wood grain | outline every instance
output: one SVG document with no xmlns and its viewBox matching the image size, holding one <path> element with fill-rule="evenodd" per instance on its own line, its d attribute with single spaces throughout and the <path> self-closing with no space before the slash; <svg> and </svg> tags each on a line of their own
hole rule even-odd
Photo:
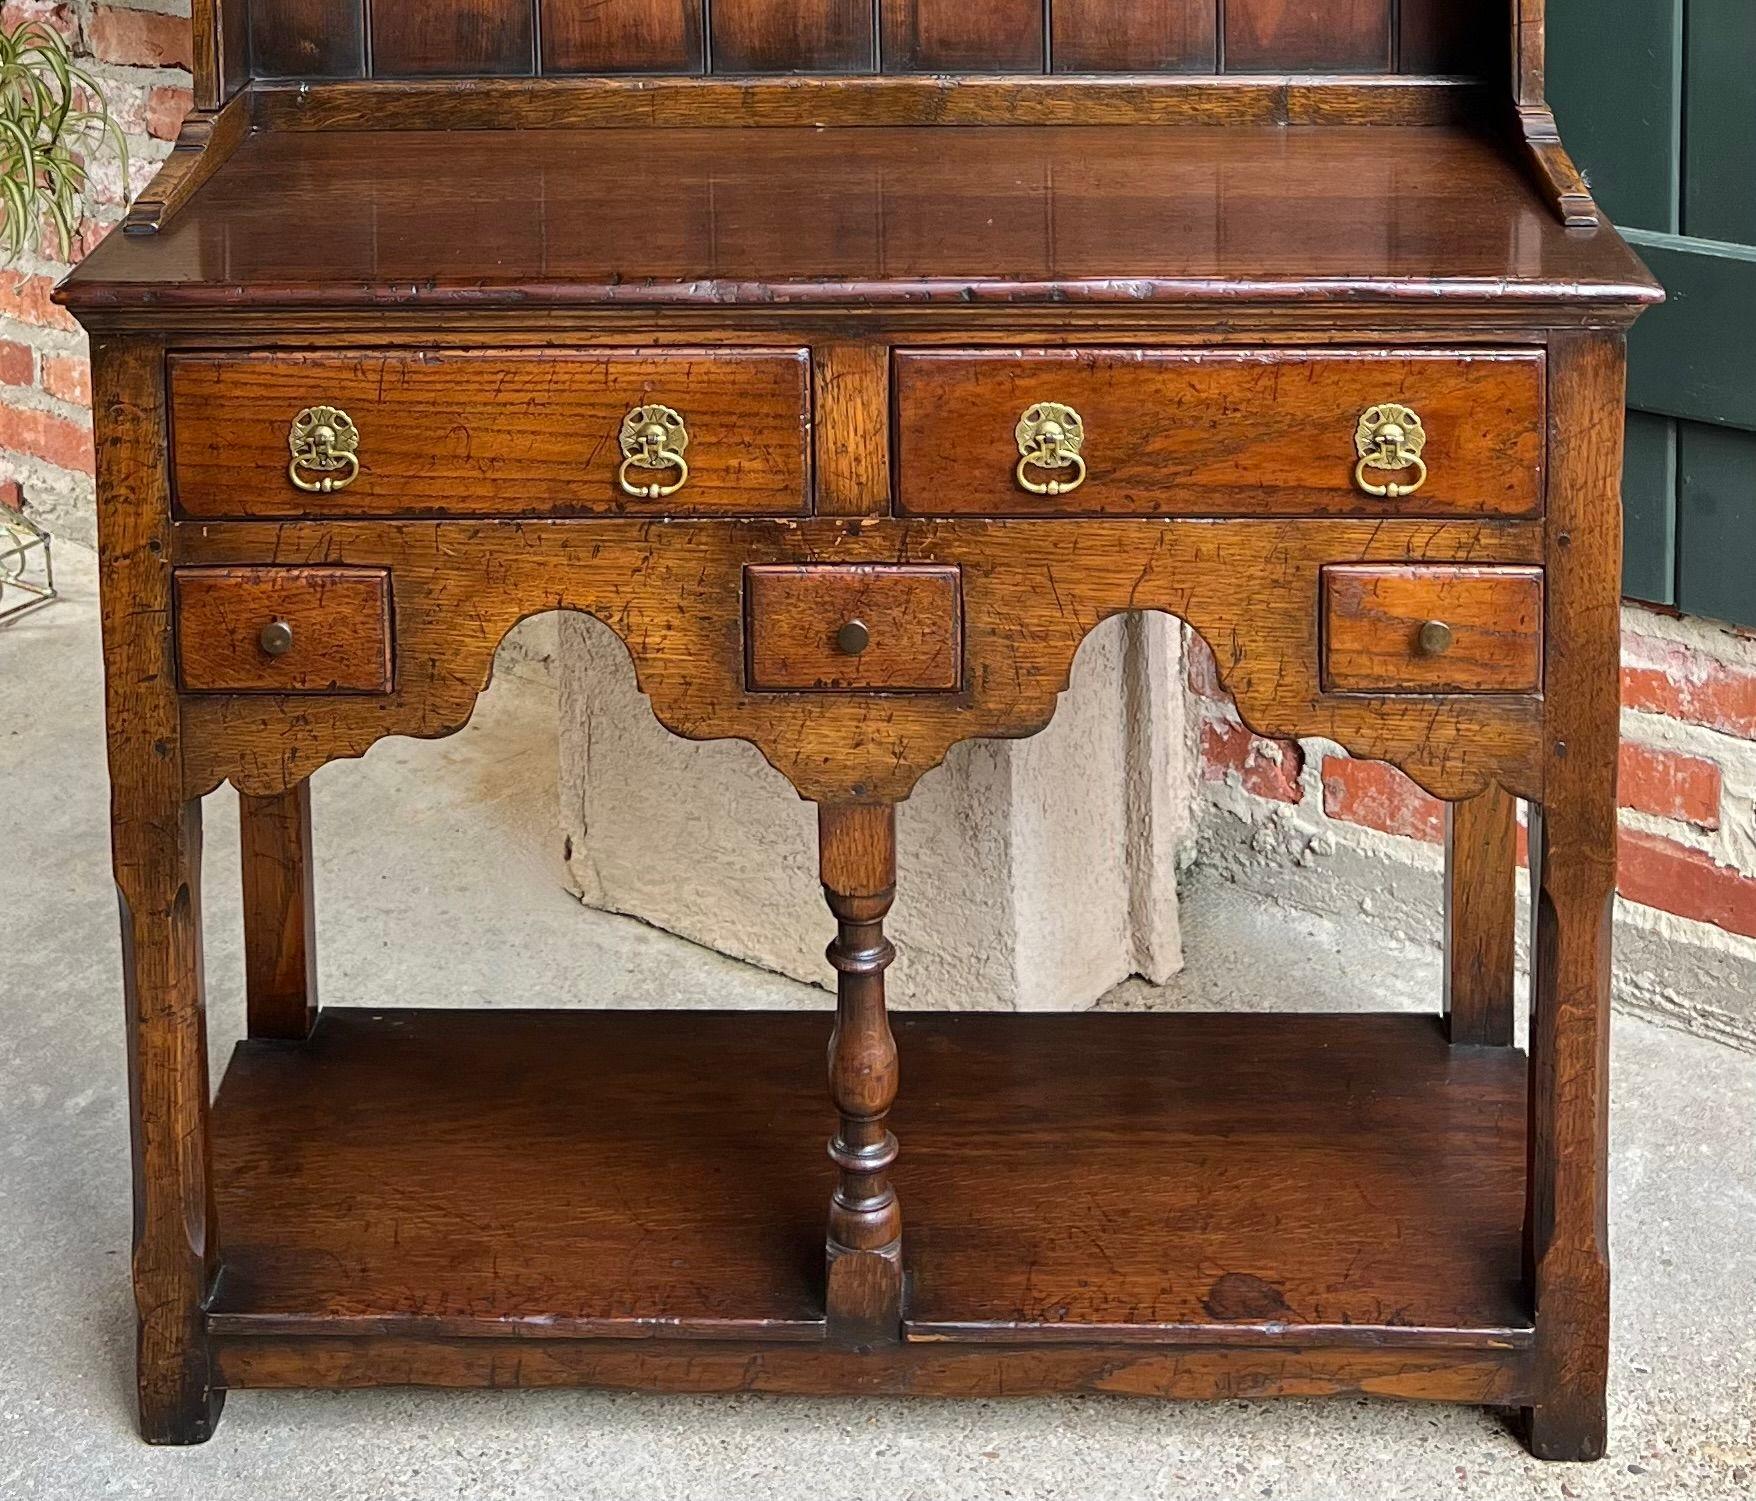
<svg viewBox="0 0 1756 1501">
<path fill-rule="evenodd" d="M 186 798 L 172 628 L 169 503 L 163 458 L 166 436 L 161 346 L 154 340 L 98 340 L 92 346 L 94 408 L 105 415 L 97 446 L 97 481 L 107 500 L 98 515 L 113 864 L 120 908 L 133 1166 L 133 1287 L 137 1318 L 137 1391 L 141 1434 L 150 1443 L 198 1443 L 210 1436 L 225 1396 L 212 1379 L 203 1311 L 220 1263 L 208 1133 L 209 1099 L 200 904 L 201 814 L 199 801 Z"/>
<path fill-rule="evenodd" d="M 1535 693 L 1541 689 L 1543 664 L 1543 577 L 1541 569 L 1402 566 L 1338 566 L 1324 569 L 1324 682 L 1335 692 L 1470 693 Z M 1449 643 L 1435 651 L 1420 639 L 1424 626 L 1443 625 L 1449 634 Z"/>
<path fill-rule="evenodd" d="M 900 351 L 897 356 L 895 418 L 900 510 L 928 515 L 1325 514 L 1528 516 L 1540 506 L 1543 443 L 1541 355 L 1511 355 L 1064 349 L 1011 351 Z M 1397 501 L 1372 500 L 1355 484 L 1356 426 L 1365 410 L 1384 401 L 1403 401 L 1420 411 L 1428 432 L 1429 483 L 1416 495 Z M 1084 419 L 1088 480 L 1072 496 L 1036 497 L 1023 490 L 1014 474 L 1020 455 L 1015 429 L 1024 411 L 1045 400 L 1073 406 Z"/>
<path fill-rule="evenodd" d="M 1530 1445 L 1538 1457 L 1579 1460 L 1601 1457 L 1605 1447 L 1610 1285 L 1608 1226 L 1609 1015 L 1616 869 L 1619 715 L 1622 424 L 1603 415 L 1621 410 L 1626 384 L 1626 343 L 1613 333 L 1558 337 L 1551 367 L 1552 478 L 1547 522 L 1549 642 L 1546 679 L 1545 786 L 1531 840 L 1535 899 L 1526 1260 L 1537 1308 L 1538 1395 L 1528 1414 Z"/>
<path fill-rule="evenodd" d="M 1392 0 L 1226 0 L 1224 10 L 1226 68 L 1237 71 L 1290 70 L 1388 70 L 1391 62 Z"/>
<path fill-rule="evenodd" d="M 314 875 L 310 783 L 305 781 L 287 792 L 261 798 L 241 794 L 239 807 L 247 1033 L 250 1037 L 303 1040 L 318 1016 Z"/>
<path fill-rule="evenodd" d="M 1452 1043 L 1508 1047 L 1513 1043 L 1517 923 L 1517 801 L 1495 786 L 1475 798 L 1446 806 L 1444 910 L 1444 977 L 1443 1010 Z"/>
<path fill-rule="evenodd" d="M 820 515 L 876 515 L 888 512 L 891 505 L 891 480 L 889 423 L 890 351 L 882 341 L 848 341 L 819 342 L 812 350 L 813 406 L 815 421 L 815 512 Z"/>
<path fill-rule="evenodd" d="M 1042 72 L 1046 68 L 1043 0 L 883 0 L 879 7 L 882 68 L 890 72 Z"/>
<path fill-rule="evenodd" d="M 241 10 L 248 8 L 251 69 L 254 77 L 299 77 L 358 78 L 366 72 L 365 5 L 362 0 L 246 0 L 230 0 Z"/>
<path fill-rule="evenodd" d="M 171 152 L 123 218 L 124 234 L 154 234 L 192 198 L 198 189 L 214 175 L 243 140 L 249 128 L 249 104 L 245 95 L 237 95 L 217 112 L 193 112 L 184 118 Z"/>
<path fill-rule="evenodd" d="M 172 357 L 170 376 L 178 505 L 190 516 L 658 514 L 801 514 L 808 510 L 809 358 L 805 351 L 415 351 L 391 349 L 338 355 L 294 353 Z M 620 431 L 627 412 L 648 402 L 670 405 L 686 419 L 690 475 L 682 491 L 662 501 L 631 498 L 619 488 Z M 323 496 L 301 492 L 287 478 L 288 429 L 298 411 L 320 401 L 348 411 L 360 433 L 361 474 L 347 489 Z"/>
<path fill-rule="evenodd" d="M 539 9 L 543 73 L 699 73 L 704 67 L 703 0 L 540 0 Z"/>
<path fill-rule="evenodd" d="M 962 686 L 962 628 L 958 570 L 950 567 L 784 565 L 751 567 L 745 571 L 745 626 L 748 654 L 747 683 L 753 691 L 952 691 Z M 861 627 L 869 643 L 852 652 L 837 640 L 839 631 L 853 624 Z"/>
<path fill-rule="evenodd" d="M 1214 71 L 1217 61 L 1217 6 L 1210 0 L 1055 0 L 1051 7 L 1051 64 L 1056 72 L 1093 72 Z"/>
<path fill-rule="evenodd" d="M 184 692 L 301 694 L 342 693 L 383 694 L 391 691 L 393 675 L 389 574 L 384 569 L 311 567 L 179 568 L 175 576 L 179 680 Z M 263 645 L 262 631 L 277 623 L 291 630 L 290 648 L 276 656 Z"/>
<path fill-rule="evenodd" d="M 387 734 L 441 735 L 462 727 L 487 681 L 498 642 L 518 619 L 545 609 L 578 608 L 598 616 L 624 640 L 658 719 L 684 737 L 750 739 L 806 798 L 829 802 L 897 800 L 960 739 L 1033 733 L 1049 721 L 1085 634 L 1104 618 L 1128 609 L 1162 609 L 1188 620 L 1208 638 L 1245 719 L 1267 736 L 1324 735 L 1361 755 L 1391 761 L 1442 797 L 1472 796 L 1490 780 L 1535 797 L 1539 699 L 1501 695 L 1436 698 L 1326 694 L 1319 683 L 1319 569 L 1329 562 L 1532 565 L 1541 558 L 1534 524 L 1347 521 L 1061 520 L 937 523 L 826 518 L 814 521 L 345 522 L 187 523 L 175 529 L 178 562 L 225 566 L 321 560 L 394 571 L 398 660 L 434 664 L 381 698 L 192 697 L 184 712 L 186 786 L 201 793 L 228 779 L 250 792 L 277 792 L 334 758 L 358 754 Z M 743 568 L 833 562 L 960 568 L 964 611 L 964 687 L 957 693 L 892 695 L 754 693 L 744 687 Z"/>
<path fill-rule="evenodd" d="M 391 77 L 434 75 L 527 74 L 535 71 L 533 7 L 529 0 L 397 0 L 393 3 L 370 6 L 371 48 L 374 75 Z"/>
<path fill-rule="evenodd" d="M 859 0 L 714 0 L 709 62 L 711 71 L 723 73 L 790 73 L 866 71 L 876 66 L 872 6 Z"/>
</svg>

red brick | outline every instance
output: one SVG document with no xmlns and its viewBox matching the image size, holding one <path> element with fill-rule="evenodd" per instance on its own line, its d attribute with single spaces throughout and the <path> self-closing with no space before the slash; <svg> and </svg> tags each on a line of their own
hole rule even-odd
<svg viewBox="0 0 1756 1501">
<path fill-rule="evenodd" d="M 1623 829 L 1620 835 L 1618 889 L 1629 900 L 1689 919 L 1705 922 L 1747 937 L 1756 937 L 1756 880 L 1732 868 L 1721 866 L 1705 853 L 1644 832 Z"/>
<path fill-rule="evenodd" d="M 193 106 L 192 90 L 183 87 L 159 86 L 150 90 L 145 103 L 145 125 L 149 134 L 161 140 L 173 140 L 177 137 L 183 120 Z"/>
<path fill-rule="evenodd" d="M 1744 738 L 1756 740 L 1756 670 L 1727 664 L 1670 642 L 1625 637 L 1622 676 L 1622 700 L 1627 707 L 1677 718 Z"/>
<path fill-rule="evenodd" d="M 1721 768 L 1712 761 L 1651 746 L 1624 742 L 1620 754 L 1620 805 L 1652 816 L 1683 821 L 1707 830 L 1718 829 L 1722 786 Z"/>
<path fill-rule="evenodd" d="M 8 478 L 0 478 L 0 509 L 20 513 L 23 509 L 22 487 L 16 479 Z"/>
<path fill-rule="evenodd" d="M 16 341 L 0 339 L 0 384 L 15 386 L 27 386 L 33 384 L 35 379 L 35 366 L 34 353 L 30 347 Z"/>
<path fill-rule="evenodd" d="M 1244 726 L 1229 721 L 1209 719 L 1202 723 L 1201 738 L 1204 778 L 1211 782 L 1223 781 L 1229 773 L 1236 772 L 1245 791 L 1253 795 L 1287 803 L 1300 803 L 1303 795 L 1300 779 L 1304 764 L 1303 751 L 1296 742 L 1260 739 Z"/>
<path fill-rule="evenodd" d="M 35 410 L 0 405 L 0 448 L 31 455 L 63 468 L 90 474 L 95 473 L 95 447 L 89 423 Z"/>
<path fill-rule="evenodd" d="M 1331 756 L 1325 758 L 1323 769 L 1324 809 L 1329 816 L 1387 833 L 1433 842 L 1444 839 L 1444 804 L 1423 791 L 1399 771 L 1382 763 Z"/>
<path fill-rule="evenodd" d="M 47 0 L 8 0 L 0 9 L 0 24 L 11 30 L 29 20 L 48 26 L 63 36 L 72 39 L 76 29 L 76 23 L 68 5 Z"/>
<path fill-rule="evenodd" d="M 78 331 L 79 325 L 62 309 L 53 305 L 49 299 L 55 282 L 47 275 L 31 275 L 14 271 L 0 272 L 0 315 L 9 316 L 35 326 Z"/>
<path fill-rule="evenodd" d="M 103 62 L 123 65 L 190 68 L 192 59 L 192 30 L 189 18 L 99 4 L 92 13 L 88 40 L 93 55 Z"/>
<path fill-rule="evenodd" d="M 46 355 L 42 359 L 41 387 L 47 394 L 73 404 L 89 407 L 91 403 L 90 367 L 87 359 L 80 355 Z"/>
</svg>

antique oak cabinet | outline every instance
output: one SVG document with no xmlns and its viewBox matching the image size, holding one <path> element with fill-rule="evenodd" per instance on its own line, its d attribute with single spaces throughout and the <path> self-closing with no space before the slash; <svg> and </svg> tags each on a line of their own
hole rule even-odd
<svg viewBox="0 0 1756 1501">
<path fill-rule="evenodd" d="M 600 1385 L 666 1390 L 966 1395 L 1077 1390 L 1168 1397 L 1365 1393 L 1521 1409 L 1536 1454 L 1588 1459 L 1605 1446 L 1607 1007 L 1615 829 L 1620 461 L 1625 327 L 1658 290 L 1593 204 L 1545 108 L 1543 0 L 297 0 L 195 0 L 197 109 L 146 197 L 58 293 L 93 335 L 114 850 L 128 982 L 141 1428 L 156 1443 L 206 1439 L 231 1387 Z M 1267 736 L 1319 735 L 1399 767 L 1448 804 L 1447 995 L 1436 1015 L 885 1016 L 896 804 L 960 740 L 1041 730 L 1092 627 L 1122 610 L 1169 611 L 1204 635 L 1248 725 Z M 591 612 L 625 643 L 655 715 L 679 736 L 745 738 L 816 805 L 838 993 L 833 1031 L 816 1015 L 549 1010 L 539 994 L 487 1011 L 319 1008 L 314 977 L 309 776 L 392 735 L 439 737 L 465 725 L 510 626 L 552 608 Z M 228 782 L 242 799 L 249 1028 L 211 1102 L 203 1024 L 199 799 Z M 1532 805 L 1534 996 L 1528 1056 L 1512 1039 L 1515 799 Z"/>
</svg>

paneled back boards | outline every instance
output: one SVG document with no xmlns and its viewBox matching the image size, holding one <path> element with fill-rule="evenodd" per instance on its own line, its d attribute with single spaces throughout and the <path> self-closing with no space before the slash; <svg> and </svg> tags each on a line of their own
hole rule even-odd
<svg viewBox="0 0 1756 1501">
<path fill-rule="evenodd" d="M 843 73 L 1327 73 L 1488 74 L 1504 66 L 1507 18 L 1506 0 L 247 0 L 253 75 L 268 78 L 401 78 L 468 75 Z"/>
</svg>

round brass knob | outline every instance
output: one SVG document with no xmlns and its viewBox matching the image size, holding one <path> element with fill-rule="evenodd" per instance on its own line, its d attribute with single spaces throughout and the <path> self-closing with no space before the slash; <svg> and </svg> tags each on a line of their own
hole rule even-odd
<svg viewBox="0 0 1756 1501">
<path fill-rule="evenodd" d="M 870 644 L 870 631 L 865 622 L 856 619 L 843 624 L 837 632 L 836 640 L 839 650 L 846 655 L 856 656 L 864 652 Z"/>
<path fill-rule="evenodd" d="M 276 620 L 264 626 L 259 635 L 259 642 L 263 651 L 270 656 L 278 657 L 286 654 L 293 646 L 293 631 L 290 623 L 283 620 Z"/>
<path fill-rule="evenodd" d="M 1433 620 L 1423 623 L 1418 634 L 1418 643 L 1421 653 L 1428 656 L 1439 656 L 1447 652 L 1453 643 L 1454 635 L 1452 628 L 1445 622 Z"/>
</svg>

